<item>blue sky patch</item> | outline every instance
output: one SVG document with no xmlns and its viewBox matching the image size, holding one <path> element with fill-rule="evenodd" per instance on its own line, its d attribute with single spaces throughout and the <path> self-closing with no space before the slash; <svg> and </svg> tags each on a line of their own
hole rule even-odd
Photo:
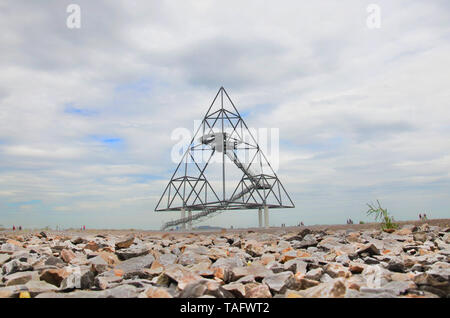
<svg viewBox="0 0 450 318">
<path fill-rule="evenodd" d="M 130 175 L 130 177 L 132 177 L 136 178 L 136 182 L 139 183 L 149 183 L 150 181 L 159 180 L 164 180 L 168 178 L 156 175 L 144 174 L 142 175 Z"/>
<path fill-rule="evenodd" d="M 66 103 L 65 106 L 64 112 L 68 114 L 73 114 L 83 116 L 91 116 L 97 114 L 97 112 L 92 110 L 79 108 L 75 107 L 74 103 Z"/>
<path fill-rule="evenodd" d="M 42 201 L 40 200 L 31 200 L 27 201 L 21 201 L 9 203 L 6 203 L 7 206 L 11 207 L 15 207 L 25 205 L 34 205 L 42 203 Z"/>
<path fill-rule="evenodd" d="M 148 92 L 150 91 L 152 86 L 153 86 L 153 81 L 150 79 L 140 79 L 140 80 L 123 84 L 118 85 L 114 88 L 117 93 L 130 92 L 134 92 L 143 93 Z"/>
<path fill-rule="evenodd" d="M 122 138 L 114 136 L 106 136 L 92 135 L 88 137 L 91 141 L 92 141 L 103 146 L 105 146 L 112 149 L 117 149 L 122 148 L 124 144 L 124 140 Z"/>
<path fill-rule="evenodd" d="M 106 144 L 116 144 L 122 142 L 122 139 L 118 138 L 105 138 L 101 139 L 102 142 Z"/>
</svg>

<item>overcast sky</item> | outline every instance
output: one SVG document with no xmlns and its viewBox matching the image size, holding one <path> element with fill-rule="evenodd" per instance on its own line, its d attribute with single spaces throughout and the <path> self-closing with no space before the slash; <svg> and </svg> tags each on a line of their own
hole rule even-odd
<svg viewBox="0 0 450 318">
<path fill-rule="evenodd" d="M 280 133 L 280 167 L 278 175 L 296 205 L 296 209 L 274 210 L 269 216 L 272 225 L 345 223 L 347 219 L 368 221 L 366 203 L 379 199 L 397 220 L 417 219 L 421 211 L 433 218 L 450 218 L 450 6 L 448 1 L 349 1 L 205 1 L 99 1 L 34 1 L 0 1 L 0 210 L 0 223 L 4 226 L 21 225 L 25 227 L 61 226 L 65 227 L 158 229 L 163 222 L 178 217 L 178 213 L 155 213 L 154 208 L 177 164 L 170 162 L 171 150 L 176 141 L 171 140 L 171 132 L 178 127 L 193 128 L 194 121 L 202 118 L 220 86 L 225 87 L 250 127 L 278 128 Z M 237 211 L 224 213 L 201 224 L 242 227 L 257 225 L 257 211 Z M 81 9 L 81 28 L 69 29 L 66 24 L 67 5 L 77 3 Z M 381 28 L 370 29 L 367 25 L 367 6 L 373 2 L 381 8 Z"/>
</svg>

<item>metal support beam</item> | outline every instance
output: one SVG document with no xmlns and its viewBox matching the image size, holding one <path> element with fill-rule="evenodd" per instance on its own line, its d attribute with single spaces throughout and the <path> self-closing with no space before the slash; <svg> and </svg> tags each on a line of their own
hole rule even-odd
<svg viewBox="0 0 450 318">
<path fill-rule="evenodd" d="M 188 230 L 191 231 L 192 229 L 192 212 L 190 209 L 188 212 L 189 221 L 188 224 Z"/>
<path fill-rule="evenodd" d="M 155 208 L 155 211 L 181 211 L 181 218 L 167 222 L 162 225 L 163 230 L 179 227 L 181 231 L 192 230 L 192 223 L 228 210 L 237 210 L 258 209 L 258 224 L 260 228 L 269 227 L 269 221 L 268 208 L 294 208 L 295 206 L 278 177 L 259 146 L 257 140 L 252 134 L 225 89 L 221 87 L 215 96 L 202 121 L 197 129 Z M 227 172 L 225 164 L 228 159 L 244 174 L 232 193 L 232 188 L 227 188 Z M 218 183 L 213 188 L 204 173 L 213 169 L 218 178 L 222 177 L 222 184 Z M 221 173 L 219 167 L 207 169 L 217 156 L 222 152 L 222 163 L 219 159 L 217 164 L 222 164 Z M 192 163 L 192 169 L 188 169 L 188 163 Z M 202 158 L 201 162 L 197 162 L 197 158 Z M 220 195 L 220 186 L 222 186 L 222 195 Z M 245 157 L 244 161 L 239 157 Z"/>
<path fill-rule="evenodd" d="M 264 206 L 264 222 L 265 228 L 269 228 L 269 211 L 268 206 Z"/>
<path fill-rule="evenodd" d="M 258 214 L 259 228 L 262 228 L 263 226 L 263 219 L 262 212 L 262 208 L 259 208 L 258 210 Z"/>
<path fill-rule="evenodd" d="M 185 217 L 185 210 L 183 207 L 181 210 L 181 219 L 184 219 Z M 186 223 L 182 223 L 182 227 L 181 225 L 182 230 L 186 230 Z"/>
</svg>

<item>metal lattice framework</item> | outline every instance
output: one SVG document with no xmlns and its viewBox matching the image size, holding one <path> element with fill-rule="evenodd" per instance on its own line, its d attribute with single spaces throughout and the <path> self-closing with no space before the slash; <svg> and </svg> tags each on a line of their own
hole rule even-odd
<svg viewBox="0 0 450 318">
<path fill-rule="evenodd" d="M 221 86 L 190 143 L 156 206 L 155 211 L 202 211 L 188 217 L 169 222 L 163 225 L 163 229 L 209 217 L 225 210 L 235 210 L 258 209 L 263 207 L 274 208 L 295 208 L 293 202 L 252 134 L 225 89 Z M 221 182 L 210 182 L 205 174 L 215 174 L 221 175 Z M 214 161 L 219 161 L 219 170 Z M 227 198 L 227 191 L 232 194 Z"/>
</svg>

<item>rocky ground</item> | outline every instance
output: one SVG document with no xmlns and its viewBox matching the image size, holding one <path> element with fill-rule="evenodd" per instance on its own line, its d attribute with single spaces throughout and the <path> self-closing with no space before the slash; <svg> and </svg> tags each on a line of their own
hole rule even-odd
<svg viewBox="0 0 450 318">
<path fill-rule="evenodd" d="M 390 233 L 384 232 L 375 227 L 354 226 L 322 228 L 318 227 L 284 228 L 271 229 L 267 231 L 249 230 L 196 233 L 121 232 L 109 231 L 17 233 L 0 233 L 0 297 L 34 297 L 38 298 L 133 297 L 153 298 L 166 297 L 235 297 L 239 298 L 284 297 L 292 298 L 301 297 L 450 297 L 450 228 L 443 223 L 417 224 L 403 224 L 400 229 Z"/>
</svg>

